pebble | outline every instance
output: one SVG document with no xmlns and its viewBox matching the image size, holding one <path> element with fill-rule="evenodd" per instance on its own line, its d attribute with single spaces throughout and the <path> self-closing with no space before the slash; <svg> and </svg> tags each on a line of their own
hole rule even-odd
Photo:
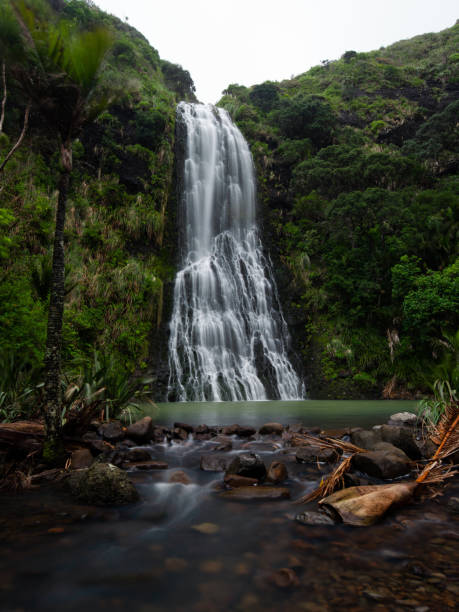
<svg viewBox="0 0 459 612">
<path fill-rule="evenodd" d="M 213 523 L 208 522 L 204 522 L 204 523 L 193 525 L 192 528 L 200 533 L 208 535 L 213 535 L 219 532 L 220 529 L 219 526 Z"/>
</svg>

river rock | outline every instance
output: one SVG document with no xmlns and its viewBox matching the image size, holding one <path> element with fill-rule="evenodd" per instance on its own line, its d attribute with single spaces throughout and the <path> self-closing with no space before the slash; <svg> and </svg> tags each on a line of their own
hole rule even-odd
<svg viewBox="0 0 459 612">
<path fill-rule="evenodd" d="M 380 429 L 382 440 L 389 443 L 402 450 L 412 459 L 417 459 L 421 457 L 419 448 L 414 438 L 412 428 L 386 425 L 382 425 Z"/>
<path fill-rule="evenodd" d="M 113 450 L 113 446 L 109 443 L 103 440 L 97 439 L 89 441 L 89 445 L 90 449 L 93 455 L 97 455 L 104 454 Z"/>
<path fill-rule="evenodd" d="M 143 462 L 151 460 L 151 456 L 149 452 L 145 449 L 141 448 L 134 448 L 128 450 L 126 454 L 125 458 L 127 462 Z"/>
<path fill-rule="evenodd" d="M 169 477 L 168 483 L 178 483 L 186 485 L 192 484 L 192 481 L 190 477 L 182 470 L 175 470 Z"/>
<path fill-rule="evenodd" d="M 113 421 L 108 423 L 103 424 L 98 428 L 98 432 L 101 437 L 111 443 L 113 443 L 122 440 L 125 436 L 125 432 L 122 427 L 120 422 L 116 421 Z"/>
<path fill-rule="evenodd" d="M 258 484 L 258 479 L 241 476 L 234 474 L 230 474 L 225 476 L 224 480 L 224 484 L 232 488 L 239 487 L 253 486 Z"/>
<path fill-rule="evenodd" d="M 138 442 L 147 442 L 152 439 L 153 435 L 153 425 L 152 418 L 148 416 L 143 417 L 143 418 L 128 426 L 126 432 L 128 437 Z"/>
<path fill-rule="evenodd" d="M 191 425 L 186 423 L 180 422 L 175 422 L 174 424 L 174 428 L 179 428 L 184 430 L 188 433 L 186 434 L 190 434 L 194 432 L 194 427 Z"/>
<path fill-rule="evenodd" d="M 81 469 L 90 467 L 94 460 L 93 456 L 88 449 L 79 449 L 72 452 L 71 457 L 71 469 Z"/>
<path fill-rule="evenodd" d="M 417 416 L 413 413 L 405 411 L 391 415 L 388 423 L 389 425 L 406 426 L 415 426 L 417 423 Z"/>
<path fill-rule="evenodd" d="M 368 430 L 358 429 L 360 430 L 353 430 L 351 433 L 351 443 L 363 449 L 368 450 L 375 450 L 375 445 L 382 441 L 382 437 L 380 429 L 376 429 Z"/>
<path fill-rule="evenodd" d="M 225 471 L 227 466 L 230 462 L 231 458 L 227 456 L 214 454 L 202 455 L 200 461 L 200 469 L 204 471 L 219 472 Z"/>
<path fill-rule="evenodd" d="M 232 424 L 234 425 L 227 426 L 223 428 L 223 435 L 236 435 L 239 437 L 250 437 L 256 433 L 256 429 L 252 427 L 248 426 L 242 426 L 238 424 Z"/>
<path fill-rule="evenodd" d="M 300 463 L 316 463 L 317 461 L 322 462 L 333 462 L 337 460 L 342 453 L 341 449 L 325 448 L 311 444 L 299 447 L 296 452 L 296 460 Z"/>
<path fill-rule="evenodd" d="M 290 498 L 290 492 L 288 488 L 282 487 L 251 486 L 250 486 L 248 487 L 240 487 L 228 490 L 220 493 L 220 497 L 227 499 L 242 500 L 274 500 Z"/>
<path fill-rule="evenodd" d="M 268 435 L 272 434 L 281 436 L 284 430 L 284 428 L 282 424 L 274 422 L 270 423 L 267 423 L 262 426 L 259 430 L 260 435 Z"/>
<path fill-rule="evenodd" d="M 432 457 L 435 453 L 437 449 L 437 445 L 429 438 L 425 437 L 427 438 L 415 439 L 416 444 L 420 454 L 422 458 L 428 459 Z"/>
<path fill-rule="evenodd" d="M 311 511 L 305 512 L 295 516 L 295 520 L 300 523 L 307 525 L 335 525 L 335 521 L 327 514 L 323 512 L 316 512 Z"/>
<path fill-rule="evenodd" d="M 216 444 L 214 451 L 222 451 L 220 452 L 228 451 L 232 450 L 233 444 L 232 446 L 232 441 L 230 437 L 222 435 L 219 435 L 211 439 L 212 443 Z"/>
<path fill-rule="evenodd" d="M 256 454 L 251 452 L 242 454 L 235 457 L 228 467 L 227 470 L 227 475 L 231 474 L 235 474 L 252 478 L 263 479 L 266 475 L 266 468 L 261 458 Z"/>
<path fill-rule="evenodd" d="M 184 429 L 180 427 L 175 427 L 172 431 L 172 438 L 176 440 L 180 440 L 184 441 L 188 439 L 188 432 Z"/>
<path fill-rule="evenodd" d="M 139 497 L 138 493 L 134 486 L 128 478 L 125 472 L 113 465 L 105 463 L 96 463 L 88 469 L 73 473 L 69 478 L 69 485 L 71 492 L 77 499 L 86 503 L 98 505 L 119 505 L 131 503 L 137 501 Z"/>
<path fill-rule="evenodd" d="M 273 452 L 278 450 L 279 446 L 272 442 L 267 442 L 255 440 L 242 444 L 241 449 L 262 452 Z"/>
<path fill-rule="evenodd" d="M 275 484 L 282 482 L 288 478 L 288 474 L 286 466 L 282 462 L 276 461 L 272 461 L 268 469 L 267 474 L 267 481 L 271 482 Z"/>
<path fill-rule="evenodd" d="M 158 425 L 157 425 L 153 427 L 153 433 L 152 437 L 153 439 L 156 443 L 160 443 L 164 441 L 164 440 L 170 433 L 169 429 L 165 427 Z"/>
<path fill-rule="evenodd" d="M 361 453 L 357 453 L 353 458 L 353 466 L 358 470 L 373 477 L 383 479 L 392 479 L 409 473 L 411 468 L 411 460 L 399 449 L 393 447 L 393 449 L 387 448 L 383 450 L 378 450 Z"/>
</svg>

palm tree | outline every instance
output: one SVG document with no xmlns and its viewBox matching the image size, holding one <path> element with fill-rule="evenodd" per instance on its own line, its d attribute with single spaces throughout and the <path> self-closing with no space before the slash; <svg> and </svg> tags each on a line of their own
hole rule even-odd
<svg viewBox="0 0 459 612">
<path fill-rule="evenodd" d="M 20 27 L 23 44 L 28 59 L 17 67 L 15 76 L 21 87 L 54 131 L 59 141 L 61 169 L 59 179 L 53 254 L 52 276 L 44 366 L 45 372 L 45 405 L 46 439 L 42 458 L 49 462 L 55 462 L 63 453 L 61 426 L 62 400 L 61 393 L 61 363 L 62 329 L 65 289 L 64 229 L 67 197 L 72 169 L 72 143 L 84 125 L 95 119 L 108 104 L 108 93 L 100 84 L 99 75 L 104 58 L 113 41 L 111 33 L 103 27 L 89 31 L 79 31 L 56 15 L 49 3 L 41 0 L 10 0 L 10 5 Z"/>
</svg>

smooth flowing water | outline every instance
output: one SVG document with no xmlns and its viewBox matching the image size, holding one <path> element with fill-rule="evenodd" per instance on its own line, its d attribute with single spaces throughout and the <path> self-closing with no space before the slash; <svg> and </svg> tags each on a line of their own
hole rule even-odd
<svg viewBox="0 0 459 612">
<path fill-rule="evenodd" d="M 302 385 L 288 357 L 288 330 L 280 308 L 269 263 L 263 253 L 256 222 L 256 190 L 252 159 L 247 143 L 226 112 L 209 105 L 182 103 L 178 107 L 178 120 L 186 135 L 183 187 L 180 209 L 182 236 L 182 263 L 175 282 L 174 301 L 169 345 L 170 365 L 169 396 L 180 401 L 231 400 L 300 399 L 303 395 Z"/>
</svg>

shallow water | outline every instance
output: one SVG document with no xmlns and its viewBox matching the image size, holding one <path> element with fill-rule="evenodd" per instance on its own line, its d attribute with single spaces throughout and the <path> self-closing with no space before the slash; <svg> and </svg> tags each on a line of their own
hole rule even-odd
<svg viewBox="0 0 459 612">
<path fill-rule="evenodd" d="M 257 427 L 266 422 L 273 421 L 289 424 L 299 422 L 306 426 L 335 427 L 371 426 L 386 421 L 391 414 L 403 411 L 414 412 L 418 402 L 402 400 L 303 400 L 301 401 L 262 401 L 240 402 L 192 402 L 160 403 L 153 407 L 145 407 L 144 412 L 151 415 L 157 423 L 169 425 L 176 421 L 184 422 L 194 425 L 205 423 L 209 425 L 227 425 L 235 423 L 250 425 Z"/>
<path fill-rule="evenodd" d="M 98 508 L 76 504 L 63 490 L 43 489 L 0 498 L 0 609 L 10 612 L 37 610 L 123 610 L 146 612 L 178 611 L 207 612 L 232 610 L 246 612 L 357 610 L 453 610 L 457 600 L 459 571 L 459 515 L 447 511 L 447 498 L 459 494 L 457 479 L 447 490 L 447 496 L 428 501 L 418 501 L 391 514 L 379 525 L 364 529 L 343 526 L 305 526 L 293 521 L 294 514 L 316 507 L 294 506 L 291 501 L 237 502 L 221 498 L 223 473 L 204 472 L 199 469 L 201 455 L 212 453 L 215 443 L 190 439 L 182 443 L 162 444 L 147 447 L 153 459 L 166 460 L 170 469 L 149 473 L 133 470 L 129 473 L 140 491 L 142 502 L 126 508 Z M 289 474 L 287 485 L 294 500 L 317 485 L 329 466 L 298 464 L 279 438 L 271 440 L 272 450 L 258 452 L 268 466 L 272 459 L 285 461 Z M 254 423 L 255 413 L 238 411 L 239 406 L 224 407 L 225 417 L 219 412 L 202 413 L 202 406 L 188 412 L 187 421 Z M 271 576 L 282 567 L 295 571 L 297 584 L 285 589 L 274 587 Z M 268 411 L 258 413 L 258 424 L 271 420 L 299 420 L 297 411 L 284 411 L 281 415 Z M 329 415 L 321 422 L 326 426 L 355 425 L 349 412 Z M 176 469 L 184 470 L 194 484 L 188 485 L 167 482 Z M 233 449 L 223 454 L 230 458 L 241 452 L 246 440 L 233 437 Z M 182 419 L 185 406 L 175 406 L 167 421 Z M 389 414 L 408 404 L 384 403 Z"/>
</svg>

